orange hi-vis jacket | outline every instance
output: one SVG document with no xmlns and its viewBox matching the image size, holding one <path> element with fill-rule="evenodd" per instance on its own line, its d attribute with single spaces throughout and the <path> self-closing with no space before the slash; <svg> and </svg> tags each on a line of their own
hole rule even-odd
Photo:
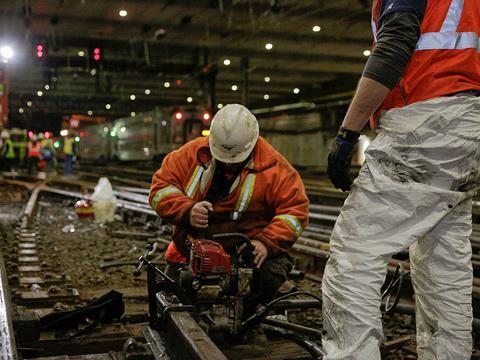
<svg viewBox="0 0 480 360">
<path fill-rule="evenodd" d="M 33 142 L 34 141 L 29 141 L 27 146 L 28 148 L 28 152 L 27 156 L 28 158 L 35 157 L 40 157 L 40 143 L 39 141 Z"/>
<path fill-rule="evenodd" d="M 405 106 L 413 103 L 468 90 L 480 90 L 480 0 L 428 0 L 424 17 L 421 24 L 421 34 L 411 59 L 399 83 L 391 91 L 377 112 L 377 116 L 386 110 Z M 379 29 L 378 23 L 383 0 L 375 0 L 372 15 L 372 27 L 375 39 Z"/>
<path fill-rule="evenodd" d="M 213 204 L 214 213 L 226 222 L 235 223 L 242 232 L 251 239 L 256 239 L 266 245 L 272 256 L 287 252 L 307 225 L 309 202 L 301 179 L 298 173 L 279 152 L 274 149 L 265 139 L 259 137 L 251 158 L 231 187 L 229 195 Z M 175 225 L 175 233 L 189 227 L 189 213 L 195 203 L 205 200 L 215 172 L 215 163 L 208 146 L 208 138 L 198 138 L 166 156 L 161 167 L 153 176 L 149 200 L 152 207 L 163 218 Z M 176 248 L 172 241 L 167 249 L 166 258 L 172 262 L 185 262 L 186 258 Z"/>
</svg>

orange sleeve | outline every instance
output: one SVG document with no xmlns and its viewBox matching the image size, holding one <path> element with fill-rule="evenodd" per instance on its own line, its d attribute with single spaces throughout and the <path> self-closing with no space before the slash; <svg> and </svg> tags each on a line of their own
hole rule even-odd
<svg viewBox="0 0 480 360">
<path fill-rule="evenodd" d="M 189 225 L 189 213 L 195 202 L 184 194 L 184 186 L 185 180 L 189 173 L 189 170 L 194 160 L 194 154 L 192 154 L 189 145 L 185 146 L 167 155 L 163 160 L 161 168 L 153 174 L 149 198 L 149 202 L 153 209 L 163 218 L 175 225 Z"/>
<path fill-rule="evenodd" d="M 255 236 L 256 239 L 262 241 L 269 249 L 272 256 L 287 252 L 308 224 L 309 210 L 309 201 L 302 181 L 299 174 L 289 164 L 285 164 L 278 169 L 278 173 L 273 178 L 277 180 L 272 182 L 269 193 L 266 196 L 267 201 L 274 210 L 274 215 L 271 221 L 264 229 L 261 233 Z"/>
</svg>

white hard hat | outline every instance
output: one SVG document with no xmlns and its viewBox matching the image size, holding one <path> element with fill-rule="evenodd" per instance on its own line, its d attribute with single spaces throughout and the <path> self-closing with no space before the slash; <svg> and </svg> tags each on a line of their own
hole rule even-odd
<svg viewBox="0 0 480 360">
<path fill-rule="evenodd" d="M 6 139 L 10 138 L 10 134 L 9 134 L 8 130 L 5 129 L 1 131 L 1 138 Z"/>
<path fill-rule="evenodd" d="M 256 144 L 259 134 L 259 128 L 258 123 L 254 115 L 245 107 L 239 104 L 230 104 L 225 106 L 217 112 L 212 121 L 210 129 L 209 142 L 210 150 L 214 158 L 225 163 L 238 163 L 244 161 L 250 155 Z"/>
</svg>

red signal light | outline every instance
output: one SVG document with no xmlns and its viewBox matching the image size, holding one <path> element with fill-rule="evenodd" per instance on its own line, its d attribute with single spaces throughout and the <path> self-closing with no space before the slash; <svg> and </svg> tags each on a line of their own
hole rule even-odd
<svg viewBox="0 0 480 360">
<path fill-rule="evenodd" d="M 177 79 L 175 82 L 177 86 L 181 86 L 182 84 L 182 80 L 181 79 Z"/>
<path fill-rule="evenodd" d="M 37 44 L 36 47 L 36 54 L 37 58 L 41 59 L 42 58 L 44 57 L 45 53 L 44 54 L 45 49 L 44 45 L 40 44 Z"/>
<path fill-rule="evenodd" d="M 175 115 L 174 115 L 177 120 L 181 120 L 183 118 L 183 114 L 180 112 L 176 112 Z"/>
<path fill-rule="evenodd" d="M 101 59 L 101 49 L 97 47 L 93 49 L 93 59 L 96 61 L 100 61 Z"/>
</svg>

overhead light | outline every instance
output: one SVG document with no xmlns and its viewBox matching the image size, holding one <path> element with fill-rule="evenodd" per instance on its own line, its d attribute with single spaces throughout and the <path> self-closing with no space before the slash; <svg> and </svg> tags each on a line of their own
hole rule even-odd
<svg viewBox="0 0 480 360">
<path fill-rule="evenodd" d="M 187 97 L 187 102 L 191 103 L 193 100 L 193 98 L 191 97 Z"/>
<path fill-rule="evenodd" d="M 88 110 L 87 113 L 90 117 L 91 116 L 93 115 L 93 111 L 92 110 Z"/>
<path fill-rule="evenodd" d="M 225 66 L 229 66 L 231 63 L 232 62 L 228 59 L 225 59 L 223 62 L 223 63 Z"/>
<path fill-rule="evenodd" d="M 13 49 L 9 46 L 2 46 L 0 49 L 0 57 L 1 57 L 6 60 L 10 59 L 12 58 L 14 54 Z"/>
<path fill-rule="evenodd" d="M 175 117 L 177 120 L 181 120 L 183 118 L 183 114 L 181 112 L 177 112 L 175 113 Z"/>
<path fill-rule="evenodd" d="M 126 127 L 124 126 L 123 127 L 122 126 L 120 130 L 123 134 L 126 130 Z"/>
<path fill-rule="evenodd" d="M 111 109 L 111 104 L 107 103 L 105 106 L 106 109 L 109 110 Z"/>
<path fill-rule="evenodd" d="M 81 50 L 79 51 L 78 52 L 78 56 L 83 57 L 85 54 L 86 53 L 82 50 Z"/>
<path fill-rule="evenodd" d="M 130 114 L 131 117 L 135 117 L 136 113 L 132 111 Z"/>
<path fill-rule="evenodd" d="M 128 13 L 126 10 L 122 9 L 123 10 L 120 10 L 118 14 L 120 15 L 118 16 L 125 17 L 129 14 Z"/>
<path fill-rule="evenodd" d="M 219 109 L 223 108 L 223 104 L 222 103 L 218 103 L 220 104 L 217 104 L 217 108 Z"/>
<path fill-rule="evenodd" d="M 60 131 L 60 135 L 63 136 L 64 136 L 68 135 L 68 130 L 66 129 L 64 129 Z"/>
<path fill-rule="evenodd" d="M 269 96 L 270 95 L 266 94 L 263 96 L 264 100 L 268 100 L 269 98 Z"/>
<path fill-rule="evenodd" d="M 298 88 L 294 88 L 293 91 L 294 94 L 298 94 L 300 91 L 300 89 Z"/>
<path fill-rule="evenodd" d="M 130 100 L 134 101 L 136 98 L 137 97 L 133 94 L 131 95 L 130 96 Z"/>
<path fill-rule="evenodd" d="M 108 132 L 108 130 L 109 130 L 107 126 L 106 126 L 103 128 L 104 132 Z"/>
<path fill-rule="evenodd" d="M 237 91 L 238 90 L 238 86 L 236 85 L 232 85 L 231 90 L 233 91 Z"/>
<path fill-rule="evenodd" d="M 37 92 L 37 96 L 41 97 L 43 94 L 44 93 L 40 90 L 38 91 Z"/>
<path fill-rule="evenodd" d="M 27 103 L 26 103 L 28 107 L 31 107 L 32 106 L 32 102 L 31 101 L 27 101 Z"/>
<path fill-rule="evenodd" d="M 210 130 L 206 129 L 202 130 L 202 136 L 203 136 L 205 137 L 210 135 Z"/>
<path fill-rule="evenodd" d="M 164 86 L 165 88 L 169 88 L 171 86 L 170 82 L 166 81 L 165 83 L 164 81 Z"/>
<path fill-rule="evenodd" d="M 162 126 L 166 126 L 167 125 L 167 121 L 163 120 L 162 119 L 161 124 Z"/>
<path fill-rule="evenodd" d="M 317 25 L 315 25 L 314 27 L 313 25 L 312 31 L 315 32 L 319 32 L 321 31 L 321 27 Z"/>
<path fill-rule="evenodd" d="M 111 138 L 112 137 L 115 137 L 116 135 L 116 131 L 112 130 L 110 133 Z"/>
<path fill-rule="evenodd" d="M 94 68 L 93 67 L 90 71 L 91 76 L 94 76 L 97 72 L 98 71 Z"/>
<path fill-rule="evenodd" d="M 19 108 L 19 110 L 18 110 L 20 114 L 24 113 L 24 109 L 23 108 Z"/>
<path fill-rule="evenodd" d="M 146 95 L 149 95 L 151 93 L 150 89 L 145 89 L 145 91 L 144 91 Z"/>
<path fill-rule="evenodd" d="M 47 84 L 44 86 L 45 90 L 49 90 L 50 88 L 49 84 Z"/>
<path fill-rule="evenodd" d="M 267 83 L 271 81 L 271 78 L 267 76 L 265 78 L 264 76 L 264 81 Z"/>
<path fill-rule="evenodd" d="M 211 116 L 210 113 L 206 112 L 203 114 L 203 119 L 207 121 L 208 120 L 209 120 Z"/>
<path fill-rule="evenodd" d="M 363 55 L 367 57 L 371 55 L 371 51 L 369 50 L 365 50 L 363 53 Z"/>
<path fill-rule="evenodd" d="M 74 138 L 75 142 L 80 142 L 80 137 L 77 136 Z"/>
<path fill-rule="evenodd" d="M 271 50 L 273 48 L 273 44 L 271 43 L 267 43 L 266 42 L 265 47 L 267 50 Z"/>
</svg>

